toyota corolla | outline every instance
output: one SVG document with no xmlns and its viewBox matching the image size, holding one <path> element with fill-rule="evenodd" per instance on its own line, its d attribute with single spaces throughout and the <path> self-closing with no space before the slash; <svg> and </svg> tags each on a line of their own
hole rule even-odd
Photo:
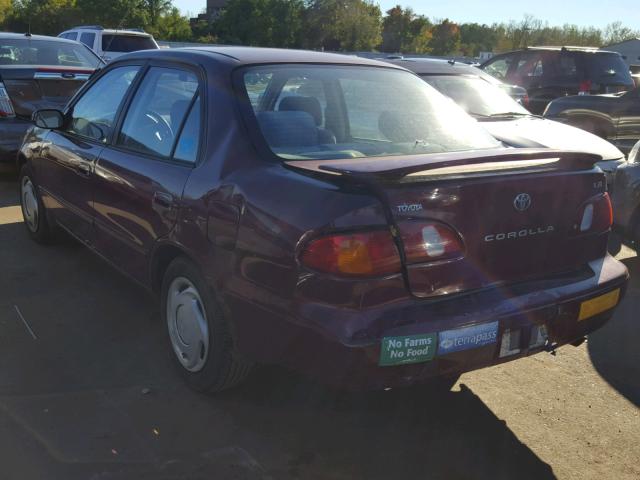
<svg viewBox="0 0 640 480">
<path fill-rule="evenodd" d="M 52 241 L 55 229 L 64 229 L 130 277 L 158 294 L 169 346 L 186 381 L 197 390 L 217 391 L 238 384 L 257 362 L 281 364 L 348 388 L 380 388 L 411 384 L 435 377 L 453 379 L 461 373 L 578 341 L 610 319 L 626 288 L 628 270 L 606 252 L 612 216 L 603 173 L 593 166 L 601 157 L 589 154 L 541 149 L 504 148 L 469 116 L 418 77 L 400 67 L 361 58 L 312 52 L 225 47 L 150 51 L 121 56 L 93 78 L 64 110 L 40 110 L 21 150 L 20 194 L 27 231 L 36 242 Z"/>
</svg>

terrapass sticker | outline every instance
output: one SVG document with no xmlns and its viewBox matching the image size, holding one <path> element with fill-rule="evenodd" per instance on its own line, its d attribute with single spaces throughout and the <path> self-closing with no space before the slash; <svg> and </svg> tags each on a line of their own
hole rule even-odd
<svg viewBox="0 0 640 480">
<path fill-rule="evenodd" d="M 495 343 L 497 342 L 498 326 L 500 322 L 496 321 L 495 322 L 487 323 L 459 329 L 444 331 L 440 332 L 439 336 L 438 355 L 446 354 L 469 349 L 476 348 Z"/>
<path fill-rule="evenodd" d="M 430 333 L 417 335 L 392 337 L 383 337 L 381 344 L 381 351 L 379 361 L 379 366 L 387 366 L 425 362 L 433 359 L 435 353 L 437 342 L 437 333 Z"/>
</svg>

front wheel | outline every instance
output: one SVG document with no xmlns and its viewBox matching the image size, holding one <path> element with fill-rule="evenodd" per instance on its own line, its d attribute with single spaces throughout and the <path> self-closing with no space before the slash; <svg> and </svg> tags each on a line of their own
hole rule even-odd
<svg viewBox="0 0 640 480">
<path fill-rule="evenodd" d="M 180 372 L 190 386 L 197 391 L 206 392 L 217 392 L 233 387 L 242 381 L 250 372 L 251 364 L 240 357 L 235 348 L 234 339 L 223 311 L 196 265 L 186 258 L 179 257 L 170 264 L 163 278 L 161 293 L 161 315 L 167 330 L 170 349 Z"/>
<path fill-rule="evenodd" d="M 25 225 L 31 238 L 39 243 L 45 244 L 50 243 L 53 237 L 52 231 L 48 223 L 46 212 L 32 174 L 30 169 L 27 165 L 23 165 L 20 171 L 19 178 L 19 191 L 21 202 L 21 208 Z"/>
</svg>

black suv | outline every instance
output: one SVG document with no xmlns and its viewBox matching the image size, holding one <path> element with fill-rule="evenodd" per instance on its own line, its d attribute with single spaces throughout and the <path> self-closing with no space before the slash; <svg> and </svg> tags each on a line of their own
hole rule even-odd
<svg viewBox="0 0 640 480">
<path fill-rule="evenodd" d="M 618 53 L 598 50 L 594 48 L 568 47 L 531 47 L 526 49 L 498 55 L 487 61 L 480 67 L 488 73 L 505 82 L 521 86 L 527 89 L 530 101 L 529 108 L 533 113 L 541 114 L 549 102 L 561 96 L 582 94 L 615 93 L 632 89 L 634 84 L 628 67 Z"/>
</svg>

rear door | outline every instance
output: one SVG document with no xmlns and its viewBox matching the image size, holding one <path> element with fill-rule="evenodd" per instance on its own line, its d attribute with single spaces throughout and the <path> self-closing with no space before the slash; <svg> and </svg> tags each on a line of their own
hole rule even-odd
<svg viewBox="0 0 640 480">
<path fill-rule="evenodd" d="M 34 160 L 39 185 L 43 192 L 43 198 L 47 207 L 52 211 L 58 223 L 86 243 L 91 243 L 93 210 L 92 206 L 94 174 L 96 162 L 112 133 L 117 113 L 128 90 L 141 67 L 134 65 L 129 65 L 112 69 L 96 80 L 74 103 L 67 114 L 67 124 L 64 129 L 51 131 L 42 147 L 40 156 Z"/>
<path fill-rule="evenodd" d="M 203 79 L 197 71 L 181 66 L 149 66 L 130 100 L 112 144 L 105 148 L 97 164 L 94 202 L 96 235 L 95 244 L 98 251 L 133 277 L 144 282 L 147 274 L 147 256 L 159 238 L 166 236 L 174 227 L 183 189 L 195 163 L 199 146 L 199 130 L 207 131 L 200 123 L 203 90 Z"/>
</svg>

